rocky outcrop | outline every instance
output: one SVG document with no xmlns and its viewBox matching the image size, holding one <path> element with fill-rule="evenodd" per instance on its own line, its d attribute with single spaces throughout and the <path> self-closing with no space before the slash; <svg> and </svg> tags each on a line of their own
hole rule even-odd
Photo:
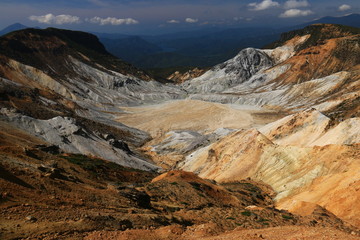
<svg viewBox="0 0 360 240">
<path fill-rule="evenodd" d="M 207 71 L 205 69 L 195 68 L 193 69 L 192 69 L 182 73 L 182 72 L 177 71 L 173 73 L 167 77 L 168 80 L 173 82 L 177 84 L 179 84 L 183 83 L 188 80 L 196 78 L 200 76 Z"/>
<path fill-rule="evenodd" d="M 131 152 L 128 146 L 120 141 L 113 138 L 104 138 L 92 132 L 88 131 L 77 124 L 75 119 L 67 117 L 57 117 L 47 120 L 41 120 L 22 115 L 6 109 L 1 109 L 1 119 L 12 124 L 17 127 L 49 143 L 57 146 L 65 152 L 77 154 L 81 154 L 100 157 L 106 159 L 124 166 L 140 169 L 154 171 L 159 169 L 158 167 L 142 159 Z"/>
<path fill-rule="evenodd" d="M 201 76 L 185 83 L 181 86 L 190 93 L 202 92 L 200 93 L 220 92 L 236 85 L 243 83 L 256 73 L 260 71 L 268 68 L 272 66 L 273 62 L 269 56 L 260 50 L 252 48 L 248 48 L 239 52 L 239 53 L 236 57 L 214 67 L 210 70 L 205 73 Z"/>
<path fill-rule="evenodd" d="M 314 145 L 313 143 L 325 133 L 330 124 L 330 119 L 318 111 L 314 109 L 311 109 L 291 115 L 269 124 L 259 129 L 262 133 L 275 143 L 281 145 L 285 145 L 302 146 L 302 147 Z"/>
<path fill-rule="evenodd" d="M 311 143 L 312 146 L 323 146 L 331 144 L 344 145 L 348 145 L 360 143 L 360 118 L 349 118 L 351 119 L 347 119 L 340 123 L 335 127 L 331 129 L 324 134 L 314 142 Z"/>
<path fill-rule="evenodd" d="M 184 160 L 185 156 L 190 154 L 199 149 L 209 145 L 217 141 L 221 138 L 229 134 L 235 130 L 222 128 L 208 134 L 202 134 L 198 132 L 194 131 L 183 131 L 179 130 L 167 132 L 164 135 L 154 139 L 147 144 L 142 148 L 151 158 L 155 163 L 165 169 L 171 169 L 176 168 L 177 163 L 180 163 Z"/>
</svg>

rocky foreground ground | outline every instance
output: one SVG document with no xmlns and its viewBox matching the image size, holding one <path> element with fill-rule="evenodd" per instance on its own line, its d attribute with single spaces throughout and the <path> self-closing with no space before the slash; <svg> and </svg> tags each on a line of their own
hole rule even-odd
<svg viewBox="0 0 360 240">
<path fill-rule="evenodd" d="M 320 206 L 315 205 L 307 216 L 296 215 L 284 210 L 275 209 L 273 199 L 275 194 L 270 186 L 249 179 L 220 184 L 214 181 L 201 179 L 193 173 L 181 171 L 172 171 L 162 174 L 126 168 L 97 158 L 63 153 L 55 146 L 48 146 L 41 140 L 29 135 L 21 130 L 9 130 L 1 128 L 2 135 L 0 152 L 2 160 L 0 167 L 1 213 L 0 233 L 2 239 L 96 239 L 207 239 L 222 239 L 230 237 L 270 237 L 278 231 L 285 236 L 300 236 L 302 232 L 314 237 L 322 230 L 334 240 L 346 236 L 350 239 L 356 239 L 359 233 L 356 228 L 346 223 Z M 269 228 L 268 230 L 246 230 Z M 328 231 L 323 227 L 333 229 Z"/>
</svg>

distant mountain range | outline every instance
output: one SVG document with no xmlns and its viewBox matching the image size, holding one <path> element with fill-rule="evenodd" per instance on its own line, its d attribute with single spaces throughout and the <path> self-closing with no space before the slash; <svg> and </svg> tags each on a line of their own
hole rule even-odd
<svg viewBox="0 0 360 240">
<path fill-rule="evenodd" d="M 21 30 L 24 29 L 28 28 L 28 27 L 19 23 L 14 23 L 16 24 L 13 24 L 7 27 L 0 31 L 0 36 L 4 35 L 13 31 Z"/>
<path fill-rule="evenodd" d="M 107 38 L 101 38 L 101 42 L 105 45 L 108 51 L 126 61 L 134 63 L 139 59 L 145 56 L 151 55 L 163 51 L 161 47 L 142 38 L 138 36 L 126 36 L 128 37 L 115 39 Z"/>
<path fill-rule="evenodd" d="M 235 29 L 228 29 L 224 30 L 214 29 L 210 31 L 177 33 L 157 36 L 130 36 L 116 39 L 104 38 L 99 34 L 100 40 L 105 46 L 107 50 L 116 56 L 141 68 L 149 69 L 150 68 L 165 68 L 179 66 L 183 67 L 187 66 L 191 67 L 195 66 L 202 67 L 212 66 L 220 62 L 222 62 L 234 56 L 242 49 L 248 47 L 261 47 L 266 43 L 274 41 L 279 37 L 280 32 L 274 30 L 269 28 L 239 28 Z"/>
<path fill-rule="evenodd" d="M 195 67 L 204 67 L 213 66 L 230 58 L 235 56 L 241 49 L 248 47 L 255 47 L 259 48 L 263 47 L 270 42 L 277 40 L 283 32 L 299 29 L 311 24 L 320 23 L 340 24 L 355 27 L 360 27 L 360 14 L 353 14 L 341 17 L 326 17 L 309 22 L 304 24 L 280 29 L 262 28 L 239 28 L 227 29 L 211 28 L 200 31 L 183 32 L 154 36 L 124 36 L 117 38 L 113 35 L 96 34 L 109 52 L 120 58 L 133 64 L 138 67 L 147 69 L 154 68 L 187 67 L 191 68 Z"/>
<path fill-rule="evenodd" d="M 326 17 L 299 25 L 280 29 L 264 28 L 235 28 L 229 29 L 209 28 L 198 31 L 192 31 L 167 34 L 152 36 L 134 36 L 116 33 L 115 34 L 103 33 L 94 33 L 100 40 L 108 51 L 114 55 L 138 67 L 145 69 L 149 69 L 183 67 L 187 67 L 191 69 L 195 67 L 206 67 L 213 66 L 235 56 L 241 49 L 248 47 L 253 47 L 260 48 L 278 39 L 282 33 L 296 29 L 304 28 L 305 26 L 317 23 L 325 23 L 338 24 L 356 27 L 360 27 L 360 14 L 351 14 L 340 17 Z M 28 28 L 20 23 L 16 23 L 0 31 L 0 35 L 6 34 L 12 31 Z"/>
<path fill-rule="evenodd" d="M 348 15 L 339 17 L 333 17 L 329 16 L 312 21 L 311 22 L 300 25 L 297 26 L 300 28 L 302 28 L 308 25 L 320 23 L 335 24 L 339 24 L 354 27 L 360 27 L 360 14 L 352 14 Z"/>
</svg>

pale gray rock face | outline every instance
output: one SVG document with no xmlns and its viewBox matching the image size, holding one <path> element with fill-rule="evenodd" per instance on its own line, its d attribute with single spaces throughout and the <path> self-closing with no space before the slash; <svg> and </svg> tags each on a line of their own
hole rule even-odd
<svg viewBox="0 0 360 240">
<path fill-rule="evenodd" d="M 218 93 L 242 83 L 246 82 L 249 79 L 256 73 L 260 71 L 268 68 L 272 66 L 273 62 L 271 58 L 265 53 L 263 51 L 252 48 L 247 48 L 239 52 L 239 54 L 232 59 L 229 60 L 216 66 L 201 76 L 186 82 L 182 85 L 184 89 L 190 93 L 197 93 L 201 92 L 206 93 Z"/>
<path fill-rule="evenodd" d="M 294 110 L 298 111 L 303 110 L 315 105 L 319 105 L 321 107 L 320 103 L 324 103 L 324 104 L 330 100 L 328 94 L 337 90 L 337 86 L 344 84 L 350 76 L 349 72 L 344 71 L 335 73 L 331 75 L 301 83 L 293 83 L 282 85 L 278 85 L 271 81 L 288 70 L 288 66 L 279 66 L 281 67 L 276 66 L 269 69 L 262 70 L 255 74 L 245 82 L 236 85 L 219 92 L 194 92 L 188 96 L 189 99 L 215 102 L 225 104 L 250 105 L 259 107 L 268 106 L 278 106 L 284 109 Z M 207 84 L 204 80 L 204 86 Z M 210 82 L 212 81 L 210 77 Z"/>
<path fill-rule="evenodd" d="M 183 130 L 171 131 L 165 134 L 167 137 L 161 142 L 157 144 L 152 146 L 152 151 L 153 151 L 160 155 L 169 154 L 177 154 L 186 155 L 190 154 L 200 148 L 205 147 L 217 141 L 221 138 L 231 133 L 236 130 L 224 128 L 220 128 L 209 134 L 202 134 L 196 131 L 189 131 Z"/>
<path fill-rule="evenodd" d="M 103 103 L 107 104 L 110 103 L 125 106 L 130 106 L 139 105 L 145 103 L 150 104 L 172 99 L 177 99 L 184 96 L 184 92 L 174 85 L 166 85 L 153 81 L 144 81 L 132 76 L 126 76 L 120 73 L 106 70 L 102 71 L 94 68 L 76 59 L 70 57 L 70 60 L 73 64 L 74 71 L 76 71 L 79 77 L 78 79 L 68 79 L 70 89 L 74 87 L 73 92 L 76 92 L 80 102 L 87 101 L 94 101 L 97 103 Z M 83 77 L 88 81 L 82 81 Z"/>
<path fill-rule="evenodd" d="M 267 68 L 272 66 L 272 61 L 268 55 L 256 49 L 252 48 L 248 48 L 243 50 L 234 58 L 224 63 L 217 65 L 214 69 L 219 70 L 224 69 L 225 73 L 231 75 L 235 76 L 239 79 L 243 79 L 245 81 L 253 75 L 262 69 Z"/>
<path fill-rule="evenodd" d="M 126 144 L 120 140 L 115 139 L 109 135 L 103 135 L 90 132 L 78 125 L 73 118 L 59 116 L 48 120 L 41 120 L 32 118 L 3 108 L 0 112 L 0 118 L 31 134 L 40 138 L 51 144 L 59 146 L 64 151 L 70 153 L 81 154 L 95 156 L 112 161 L 121 165 L 138 169 L 155 171 L 160 169 L 156 166 L 133 154 Z"/>
</svg>

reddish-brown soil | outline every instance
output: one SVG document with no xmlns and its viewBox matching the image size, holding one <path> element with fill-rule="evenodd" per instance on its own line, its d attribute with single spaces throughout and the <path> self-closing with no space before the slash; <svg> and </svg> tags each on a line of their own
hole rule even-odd
<svg viewBox="0 0 360 240">
<path fill-rule="evenodd" d="M 360 237 L 350 233 L 348 234 L 332 228 L 292 226 L 280 227 L 261 229 L 246 229 L 240 228 L 217 235 L 219 232 L 213 224 L 205 224 L 185 229 L 180 226 L 174 226 L 164 227 L 154 230 L 127 230 L 123 232 L 112 232 L 106 231 L 94 232 L 85 237 L 85 240 L 159 240 L 163 239 L 176 240 L 187 240 L 191 239 L 206 240 L 285 240 L 321 240 L 358 240 Z"/>
</svg>

